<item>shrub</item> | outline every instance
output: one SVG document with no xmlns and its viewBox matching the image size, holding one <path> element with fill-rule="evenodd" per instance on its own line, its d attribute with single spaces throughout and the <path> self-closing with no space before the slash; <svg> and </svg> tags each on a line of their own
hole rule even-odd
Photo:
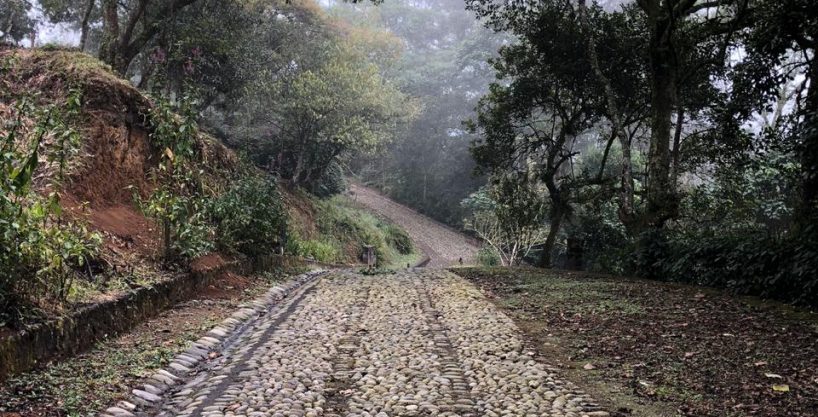
<svg viewBox="0 0 818 417">
<path fill-rule="evenodd" d="M 259 175 L 249 174 L 236 182 L 224 193 L 210 203 L 208 210 L 211 219 L 216 226 L 216 238 L 219 248 L 227 250 L 237 250 L 248 255 L 257 255 L 269 253 L 280 247 L 286 234 L 287 218 L 275 180 Z"/>
<path fill-rule="evenodd" d="M 85 226 L 64 218 L 60 207 L 58 194 L 54 193 L 42 196 L 32 190 L 32 179 L 39 166 L 46 165 L 51 170 L 50 185 L 56 187 L 62 179 L 69 155 L 77 151 L 80 141 L 79 133 L 70 127 L 71 119 L 78 114 L 80 103 L 80 93 L 73 89 L 63 109 L 53 106 L 38 108 L 25 98 L 15 108 L 16 115 L 0 137 L 0 205 L 0 326 L 5 323 L 17 325 L 27 313 L 31 302 L 36 300 L 62 303 L 66 298 L 75 278 L 90 259 L 95 257 L 101 240 L 99 235 L 88 231 Z M 22 134 L 22 118 L 24 114 L 33 114 L 38 121 L 31 139 Z M 46 147 L 43 140 L 46 135 L 53 137 L 52 144 Z"/>
<path fill-rule="evenodd" d="M 339 257 L 339 251 L 333 244 L 317 240 L 313 240 L 299 241 L 297 240 L 293 242 L 295 246 L 294 251 L 298 256 L 310 258 L 320 262 L 328 263 L 332 263 L 337 261 Z"/>
<path fill-rule="evenodd" d="M 489 246 L 484 246 L 478 251 L 477 256 L 477 261 L 479 265 L 488 267 L 495 266 L 499 266 L 501 263 L 500 255 L 494 249 Z"/>
<path fill-rule="evenodd" d="M 382 227 L 385 233 L 386 242 L 397 250 L 400 255 L 407 255 L 413 253 L 414 247 L 411 239 L 405 231 L 397 226 L 390 224 L 383 224 Z"/>
<path fill-rule="evenodd" d="M 654 233 L 643 235 L 636 256 L 635 268 L 637 273 L 648 278 L 724 288 L 739 294 L 755 295 L 815 306 L 818 302 L 818 239 L 808 231 L 781 238 L 758 233 L 720 233 L 693 231 L 672 231 L 664 233 Z"/>
<path fill-rule="evenodd" d="M 144 214 L 159 221 L 162 227 L 164 250 L 163 256 L 166 262 L 174 261 L 177 257 L 192 258 L 202 255 L 213 249 L 213 227 L 207 223 L 204 212 L 209 197 L 204 193 L 200 177 L 201 173 L 194 165 L 196 134 L 195 114 L 191 98 L 185 96 L 180 103 L 181 117 L 175 114 L 172 107 L 166 100 L 156 99 L 156 104 L 150 114 L 152 144 L 161 152 L 162 162 L 152 174 L 157 178 L 159 185 L 147 200 L 143 201 L 137 194 L 135 198 Z"/>
<path fill-rule="evenodd" d="M 189 259 L 206 254 L 214 248 L 213 241 L 213 228 L 208 222 L 203 212 L 205 207 L 208 203 L 206 198 L 196 194 L 181 194 L 176 188 L 176 184 L 184 183 L 186 179 L 177 177 L 179 182 L 168 182 L 157 188 L 146 201 L 138 200 L 141 211 L 147 216 L 158 220 L 162 226 L 164 247 L 164 257 L 166 261 L 172 261 L 179 257 Z"/>
<path fill-rule="evenodd" d="M 341 165 L 337 161 L 333 161 L 328 166 L 326 170 L 324 170 L 320 178 L 310 185 L 310 192 L 320 198 L 326 198 L 343 193 L 346 190 L 347 186 Z"/>
</svg>

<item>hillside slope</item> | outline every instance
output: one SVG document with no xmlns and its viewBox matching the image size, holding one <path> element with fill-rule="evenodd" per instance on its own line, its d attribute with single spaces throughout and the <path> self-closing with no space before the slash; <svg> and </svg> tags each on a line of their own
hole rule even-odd
<svg viewBox="0 0 818 417">
<path fill-rule="evenodd" d="M 148 285 L 212 262 L 195 262 L 196 255 L 217 249 L 223 253 L 208 260 L 254 255 L 238 249 L 255 247 L 233 239 L 234 246 L 226 249 L 221 234 L 226 229 L 246 240 L 258 239 L 259 229 L 266 229 L 267 251 L 286 250 L 287 254 L 332 263 L 358 263 L 363 244 L 374 244 L 387 258 L 397 262 L 413 254 L 411 248 L 399 248 L 402 232 L 386 223 L 373 221 L 340 200 L 319 201 L 305 193 L 275 184 L 252 188 L 272 179 L 236 156 L 235 152 L 195 127 L 195 122 L 171 112 L 172 106 L 143 94 L 93 57 L 79 52 L 60 50 L 0 49 L 0 139 L 17 153 L 7 162 L 4 183 L 8 190 L 26 192 L 7 201 L 12 211 L 38 212 L 43 207 L 60 206 L 34 226 L 37 240 L 64 225 L 98 235 L 99 244 L 85 260 L 60 267 L 60 282 L 41 279 L 36 289 L 27 284 L 28 275 L 35 275 L 37 268 L 16 269 L 9 279 L 0 279 L 0 308 L 17 311 L 27 304 L 26 311 L 0 318 L 0 330 L 4 324 L 19 328 L 32 320 L 59 315 L 83 305 L 113 299 L 131 289 Z M 198 234 L 199 245 L 167 262 L 167 221 L 180 221 L 196 222 L 180 233 Z M 35 192 L 20 191 L 11 176 L 31 165 L 35 167 L 29 188 Z M 264 222 L 278 206 L 283 210 L 281 216 L 289 219 L 284 231 Z M 182 166 L 180 153 L 170 151 L 182 131 L 191 147 Z M 15 235 L 8 246 L 16 246 L 23 239 Z M 257 204 L 254 212 L 247 211 L 248 203 Z M 66 147 L 65 138 L 78 143 Z M 183 131 L 184 123 L 192 123 L 192 128 Z M 185 178 L 175 175 L 185 169 Z M 255 221 L 254 227 L 240 226 Z"/>
<path fill-rule="evenodd" d="M 352 184 L 350 194 L 354 200 L 381 216 L 386 218 L 405 229 L 412 239 L 430 259 L 427 266 L 434 267 L 444 267 L 456 264 L 462 260 L 464 264 L 474 264 L 478 248 L 468 237 L 446 226 L 394 201 L 374 190 L 359 184 Z"/>
</svg>

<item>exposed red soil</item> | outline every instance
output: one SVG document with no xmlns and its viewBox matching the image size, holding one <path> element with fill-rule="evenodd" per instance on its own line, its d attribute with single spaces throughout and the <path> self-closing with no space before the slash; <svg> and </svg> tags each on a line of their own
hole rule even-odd
<svg viewBox="0 0 818 417">
<path fill-rule="evenodd" d="M 133 196 L 137 195 L 141 198 L 147 197 L 154 186 L 149 179 L 149 171 L 156 166 L 156 158 L 153 154 L 145 127 L 111 120 L 110 114 L 97 113 L 92 115 L 84 133 L 84 155 L 81 160 L 81 165 L 74 170 L 68 181 L 68 190 L 80 201 L 88 204 L 93 208 L 104 208 L 114 205 L 134 205 Z"/>
<path fill-rule="evenodd" d="M 200 292 L 199 297 L 210 299 L 232 299 L 238 297 L 242 292 L 253 284 L 251 280 L 243 276 L 235 274 L 231 272 L 224 272 L 218 277 L 206 288 Z"/>
<path fill-rule="evenodd" d="M 191 269 L 194 273 L 204 273 L 224 267 L 228 262 L 220 253 L 212 253 L 193 260 L 190 265 Z"/>
<path fill-rule="evenodd" d="M 124 251 L 134 252 L 145 257 L 150 257 L 155 255 L 161 246 L 161 240 L 159 229 L 154 221 L 143 216 L 133 205 L 121 204 L 105 207 L 93 207 L 78 202 L 77 198 L 70 194 L 65 194 L 61 201 L 63 208 L 74 217 L 86 221 L 93 230 L 104 233 L 106 247 L 113 252 L 120 253 Z"/>
</svg>

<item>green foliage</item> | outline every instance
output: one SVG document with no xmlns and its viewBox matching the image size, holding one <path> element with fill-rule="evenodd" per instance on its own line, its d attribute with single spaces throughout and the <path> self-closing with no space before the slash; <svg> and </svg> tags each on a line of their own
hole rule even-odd
<svg viewBox="0 0 818 417">
<path fill-rule="evenodd" d="M 319 240 L 310 240 L 302 241 L 294 238 L 289 252 L 302 257 L 313 259 L 320 262 L 329 263 L 338 262 L 341 258 L 341 253 L 335 244 L 326 242 Z"/>
<path fill-rule="evenodd" d="M 648 278 L 727 288 L 737 293 L 769 297 L 811 305 L 818 301 L 818 242 L 812 230 L 807 234 L 778 238 L 763 234 L 710 233 L 694 230 L 647 234 L 642 236 L 635 264 L 636 270 Z"/>
<path fill-rule="evenodd" d="M 173 261 L 179 257 L 190 259 L 204 254 L 214 248 L 212 227 L 208 222 L 204 213 L 208 200 L 198 195 L 180 194 L 179 189 L 184 189 L 190 178 L 182 175 L 173 175 L 169 181 L 156 189 L 146 201 L 138 200 L 140 208 L 145 215 L 158 220 L 162 226 L 164 249 L 163 255 L 166 261 Z"/>
<path fill-rule="evenodd" d="M 15 109 L 13 119 L 4 129 L 0 159 L 0 323 L 7 322 L 18 325 L 33 301 L 63 302 L 68 295 L 75 278 L 95 255 L 102 238 L 97 234 L 90 233 L 84 225 L 66 219 L 61 210 L 58 193 L 52 192 L 42 197 L 33 188 L 33 177 L 41 168 L 54 171 L 50 187 L 57 187 L 62 178 L 70 155 L 76 152 L 79 146 L 79 135 L 71 126 L 78 114 L 81 98 L 80 92 L 73 89 L 62 110 L 57 105 L 44 108 L 36 107 L 28 97 L 20 100 Z M 31 135 L 24 135 L 22 119 L 24 115 L 34 115 L 37 123 Z"/>
<path fill-rule="evenodd" d="M 213 228 L 207 221 L 205 210 L 208 204 L 209 196 L 204 193 L 200 178 L 202 173 L 193 162 L 197 131 L 191 98 L 185 97 L 180 104 L 181 116 L 177 116 L 172 106 L 166 101 L 159 99 L 152 110 L 150 121 L 152 128 L 151 139 L 162 155 L 162 162 L 153 174 L 159 184 L 149 198 L 143 201 L 138 195 L 134 197 L 145 215 L 156 219 L 162 227 L 164 248 L 163 256 L 168 263 L 181 257 L 190 259 L 204 254 L 214 248 L 213 239 Z"/>
<path fill-rule="evenodd" d="M 313 42 L 309 57 L 300 55 L 298 68 L 290 68 L 278 75 L 259 79 L 253 85 L 253 94 L 242 102 L 247 117 L 242 120 L 242 144 L 259 164 L 266 166 L 282 178 L 297 186 L 313 191 L 322 196 L 332 195 L 342 188 L 340 164 L 353 157 L 372 154 L 388 143 L 399 126 L 414 116 L 416 109 L 414 102 L 383 77 L 380 69 L 351 38 L 331 38 Z"/>
<path fill-rule="evenodd" d="M 414 263 L 414 247 L 406 232 L 395 225 L 383 221 L 354 205 L 347 197 L 338 196 L 328 199 L 314 201 L 319 237 L 303 240 L 291 231 L 287 244 L 287 251 L 293 254 L 310 257 L 323 262 L 334 263 L 359 263 L 364 244 L 374 247 L 378 267 L 405 267 L 407 263 Z"/>
<path fill-rule="evenodd" d="M 477 256 L 477 263 L 482 266 L 488 267 L 497 266 L 501 266 L 501 260 L 500 256 L 495 249 L 489 246 L 484 246 L 478 251 Z"/>
<path fill-rule="evenodd" d="M 464 221 L 465 227 L 476 234 L 498 258 L 499 263 L 504 266 L 512 266 L 518 264 L 527 257 L 534 247 L 544 242 L 546 235 L 543 225 L 545 208 L 541 201 L 540 194 L 527 179 L 506 176 L 493 178 L 491 184 L 472 194 L 461 203 L 471 214 Z"/>
<path fill-rule="evenodd" d="M 404 229 L 392 224 L 385 224 L 380 227 L 385 232 L 385 239 L 388 245 L 396 249 L 399 254 L 406 255 L 413 253 L 414 247 L 410 237 Z"/>
<path fill-rule="evenodd" d="M 7 41 L 18 42 L 30 34 L 35 30 L 36 24 L 35 20 L 28 15 L 32 8 L 32 3 L 28 0 L 4 0 L 0 2 L 0 42 Z"/>
<path fill-rule="evenodd" d="M 283 238 L 286 234 L 287 218 L 275 180 L 258 174 L 249 173 L 237 180 L 222 194 L 211 201 L 207 210 L 211 220 L 216 226 L 216 241 L 219 248 L 228 251 L 237 250 L 245 254 L 253 256 L 271 253 L 282 245 Z"/>
<path fill-rule="evenodd" d="M 317 181 L 310 185 L 310 192 L 320 198 L 327 198 L 342 193 L 346 190 L 347 186 L 343 170 L 340 163 L 336 161 L 332 161 L 325 171 L 321 175 Z"/>
</svg>

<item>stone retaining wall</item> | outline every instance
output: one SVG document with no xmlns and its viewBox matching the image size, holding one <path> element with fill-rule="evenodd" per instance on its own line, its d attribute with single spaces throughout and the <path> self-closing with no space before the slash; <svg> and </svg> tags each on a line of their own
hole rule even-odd
<svg viewBox="0 0 818 417">
<path fill-rule="evenodd" d="M 47 361 L 73 355 L 90 348 L 99 341 L 111 337 L 128 330 L 137 324 L 156 315 L 179 302 L 186 300 L 208 285 L 212 279 L 228 270 L 245 274 L 267 270 L 280 266 L 289 266 L 298 261 L 285 257 L 273 255 L 254 259 L 247 259 L 229 262 L 222 266 L 205 271 L 200 271 L 184 274 L 164 282 L 130 291 L 117 299 L 92 305 L 81 309 L 68 316 L 33 326 L 29 329 L 4 337 L 0 339 L 0 381 L 12 374 L 27 371 Z"/>
</svg>

